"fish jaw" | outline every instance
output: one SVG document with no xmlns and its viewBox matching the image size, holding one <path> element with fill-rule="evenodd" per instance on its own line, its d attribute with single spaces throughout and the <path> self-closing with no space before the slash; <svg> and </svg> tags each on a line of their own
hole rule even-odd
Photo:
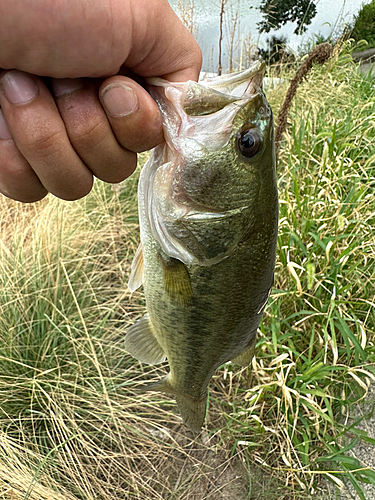
<svg viewBox="0 0 375 500">
<path fill-rule="evenodd" d="M 163 116 L 163 122 L 164 136 L 170 151 L 182 153 L 188 150 L 190 158 L 199 157 L 210 151 L 214 152 L 221 148 L 228 140 L 233 128 L 233 121 L 240 108 L 244 106 L 257 94 L 261 92 L 265 63 L 256 60 L 249 69 L 240 72 L 204 80 L 198 83 L 194 81 L 182 82 L 169 82 L 160 78 L 151 78 L 147 80 L 150 92 L 158 104 Z"/>
</svg>

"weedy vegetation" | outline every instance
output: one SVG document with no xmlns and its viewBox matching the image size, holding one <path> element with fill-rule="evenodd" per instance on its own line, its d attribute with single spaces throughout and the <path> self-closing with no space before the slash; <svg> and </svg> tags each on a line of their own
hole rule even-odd
<svg viewBox="0 0 375 500">
<path fill-rule="evenodd" d="M 351 453 L 358 440 L 374 445 L 375 441 L 356 428 L 350 408 L 366 398 L 369 385 L 375 381 L 375 195 L 375 80 L 360 74 L 350 58 L 347 45 L 323 67 L 315 67 L 308 80 L 299 86 L 279 153 L 280 226 L 275 286 L 259 332 L 257 355 L 251 367 L 239 370 L 229 362 L 216 372 L 210 391 L 210 407 L 206 429 L 196 438 L 182 426 L 173 401 L 160 394 L 140 394 L 138 390 L 143 381 L 162 377 L 165 369 L 141 365 L 122 349 L 125 329 L 145 312 L 142 292 L 130 295 L 126 286 L 132 258 L 139 241 L 136 200 L 137 175 L 115 188 L 98 182 L 90 196 L 71 204 L 49 197 L 31 206 L 0 198 L 0 498 L 16 500 L 161 499 L 301 499 L 319 491 L 322 477 L 341 487 L 350 482 L 360 499 L 365 498 L 363 483 L 375 483 L 375 472 Z M 276 115 L 286 91 L 286 84 L 269 88 L 267 95 Z M 292 75 L 286 69 L 282 77 L 286 82 Z"/>
<path fill-rule="evenodd" d="M 375 484 L 375 472 L 351 455 L 350 451 L 359 440 L 373 444 L 374 440 L 355 428 L 355 422 L 349 417 L 351 406 L 367 396 L 369 384 L 375 382 L 374 357 L 375 308 L 374 298 L 375 276 L 375 85 L 372 77 L 358 74 L 345 47 L 338 55 L 322 68 L 316 67 L 313 74 L 299 89 L 290 113 L 289 125 L 279 155 L 280 218 L 276 286 L 263 322 L 251 379 L 252 389 L 236 389 L 250 405 L 242 405 L 234 398 L 233 422 L 228 419 L 231 434 L 236 424 L 240 433 L 246 424 L 253 429 L 248 438 L 259 463 L 276 469 L 300 484 L 302 489 L 314 487 L 319 477 L 326 476 L 342 488 L 349 481 L 360 498 L 364 498 L 361 481 Z M 268 95 L 273 108 L 278 109 L 281 103 L 280 88 Z M 264 456 L 264 445 L 268 440 L 270 453 Z M 256 445 L 256 431 L 263 436 Z"/>
<path fill-rule="evenodd" d="M 357 42 L 363 40 L 367 41 L 368 45 L 367 48 L 375 47 L 375 1 L 373 0 L 370 2 L 362 5 L 360 10 L 354 19 L 354 25 L 351 34 L 352 38 Z"/>
</svg>

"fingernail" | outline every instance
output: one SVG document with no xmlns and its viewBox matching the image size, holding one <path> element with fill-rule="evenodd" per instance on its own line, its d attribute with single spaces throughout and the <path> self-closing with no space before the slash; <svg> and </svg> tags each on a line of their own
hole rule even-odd
<svg viewBox="0 0 375 500">
<path fill-rule="evenodd" d="M 38 94 L 39 89 L 35 78 L 28 74 L 17 70 L 13 70 L 5 74 L 2 78 L 1 83 L 4 94 L 8 101 L 12 104 L 24 104 L 33 100 Z"/>
<path fill-rule="evenodd" d="M 73 79 L 66 78 L 62 79 L 52 79 L 51 82 L 53 92 L 56 97 L 60 97 L 61 96 L 70 94 L 77 90 L 81 89 L 84 85 L 84 80 L 80 78 Z"/>
<path fill-rule="evenodd" d="M 5 120 L 1 108 L 0 110 L 0 140 L 7 140 L 12 139 L 12 136 L 7 124 Z"/>
<path fill-rule="evenodd" d="M 116 118 L 128 115 L 135 111 L 139 106 L 139 104 L 137 96 L 133 89 L 121 83 L 115 83 L 109 85 L 101 91 L 101 101 L 108 114 Z"/>
</svg>

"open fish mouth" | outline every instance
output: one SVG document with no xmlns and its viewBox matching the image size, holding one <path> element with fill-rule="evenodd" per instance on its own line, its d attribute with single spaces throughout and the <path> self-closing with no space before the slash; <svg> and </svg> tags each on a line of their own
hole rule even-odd
<svg viewBox="0 0 375 500">
<path fill-rule="evenodd" d="M 171 151 L 182 152 L 188 150 L 192 158 L 201 156 L 207 152 L 220 150 L 228 140 L 233 129 L 233 120 L 241 108 L 247 105 L 250 100 L 256 99 L 259 95 L 263 94 L 262 85 L 265 68 L 265 63 L 259 60 L 254 62 L 248 69 L 240 72 L 204 79 L 198 82 L 193 81 L 183 82 L 171 82 L 158 78 L 147 79 L 150 93 L 158 104 L 164 119 L 164 133 L 165 139 Z"/>
</svg>

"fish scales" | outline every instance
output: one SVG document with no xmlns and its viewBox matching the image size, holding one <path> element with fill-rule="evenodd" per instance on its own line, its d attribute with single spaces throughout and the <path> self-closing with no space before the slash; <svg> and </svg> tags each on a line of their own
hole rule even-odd
<svg viewBox="0 0 375 500">
<path fill-rule="evenodd" d="M 229 359 L 246 366 L 252 360 L 256 338 L 256 332 L 273 283 L 277 236 L 278 208 L 272 114 L 261 87 L 264 64 L 257 60 L 247 71 L 199 82 L 172 83 L 159 79 L 150 79 L 150 90 L 163 115 L 165 143 L 155 148 L 141 173 L 138 191 L 141 244 L 133 262 L 129 285 L 131 292 L 143 284 L 148 313 L 128 329 L 125 339 L 125 349 L 142 362 L 153 364 L 168 360 L 170 371 L 166 378 L 149 386 L 150 390 L 159 390 L 174 395 L 184 421 L 193 431 L 199 431 L 205 418 L 208 384 L 215 370 Z"/>
</svg>

